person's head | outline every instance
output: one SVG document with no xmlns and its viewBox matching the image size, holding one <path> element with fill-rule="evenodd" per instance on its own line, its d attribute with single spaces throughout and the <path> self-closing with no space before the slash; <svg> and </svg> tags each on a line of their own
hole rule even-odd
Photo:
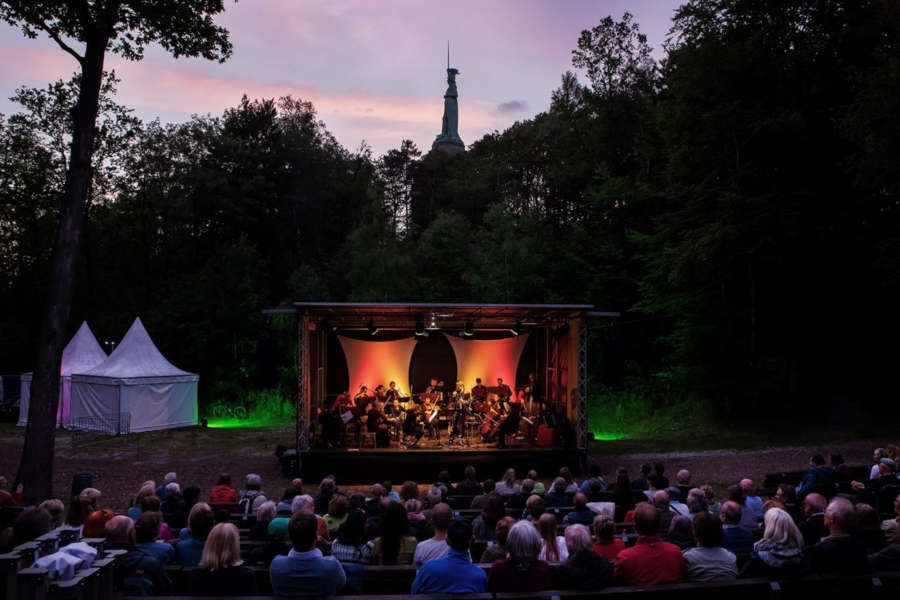
<svg viewBox="0 0 900 600">
<path fill-rule="evenodd" d="M 838 453 L 829 454 L 829 464 L 834 467 L 840 466 L 844 464 L 844 459 L 842 454 Z"/>
<path fill-rule="evenodd" d="M 360 510 L 351 511 L 346 520 L 340 527 L 338 531 L 337 538 L 340 544 L 357 547 L 365 543 L 365 532 L 366 514 Z"/>
<path fill-rule="evenodd" d="M 245 476 L 245 489 L 257 491 L 261 489 L 261 479 L 260 475 L 254 473 L 250 473 Z"/>
<path fill-rule="evenodd" d="M 742 491 L 745 497 L 748 496 L 755 495 L 756 489 L 755 485 L 754 480 L 747 478 L 741 480 L 738 484 Z"/>
<path fill-rule="evenodd" d="M 135 542 L 135 532 L 134 523 L 131 518 L 121 515 L 117 515 L 108 520 L 104 526 L 105 537 L 107 542 L 113 544 L 124 544 L 133 545 Z"/>
<path fill-rule="evenodd" d="M 394 381 L 390 381 L 389 384 L 389 388 L 393 390 L 394 389 L 396 388 L 396 382 Z"/>
<path fill-rule="evenodd" d="M 706 498 L 709 503 L 713 503 L 715 500 L 715 491 L 710 484 L 705 484 L 701 485 L 699 489 L 703 492 Z"/>
<path fill-rule="evenodd" d="M 670 498 L 668 492 L 665 490 L 659 490 L 654 493 L 653 498 L 653 504 L 657 509 L 662 510 L 668 510 L 670 502 Z"/>
<path fill-rule="evenodd" d="M 782 483 L 777 487 L 774 499 L 785 505 L 791 505 L 796 504 L 797 500 L 796 488 L 790 484 Z"/>
<path fill-rule="evenodd" d="M 488 495 L 482 513 L 483 517 L 489 521 L 495 521 L 504 515 L 505 509 L 503 497 L 496 493 L 492 493 Z"/>
<path fill-rule="evenodd" d="M 336 490 L 336 483 L 334 479 L 330 477 L 324 477 L 320 483 L 318 493 L 321 496 L 328 496 L 334 494 Z"/>
<path fill-rule="evenodd" d="M 414 499 L 410 499 L 403 503 L 408 515 L 416 514 L 422 512 L 423 508 L 423 504 L 420 500 Z"/>
<path fill-rule="evenodd" d="M 484 491 L 487 495 L 495 490 L 495 481 L 489 478 L 484 481 L 483 486 Z"/>
<path fill-rule="evenodd" d="M 733 485 L 728 487 L 728 499 L 737 503 L 741 505 L 745 504 L 746 497 L 742 488 L 738 485 Z"/>
<path fill-rule="evenodd" d="M 39 507 L 25 510 L 18 515 L 13 525 L 13 545 L 16 546 L 27 542 L 31 542 L 50 531 L 51 515 L 45 510 Z"/>
<path fill-rule="evenodd" d="M 880 476 L 885 477 L 893 476 L 896 471 L 897 467 L 896 463 L 892 458 L 886 457 L 881 459 L 879 463 L 879 472 Z"/>
<path fill-rule="evenodd" d="M 799 548 L 803 548 L 804 542 L 803 537 L 799 529 L 790 514 L 784 510 L 776 507 L 766 511 L 764 515 L 764 529 L 763 538 L 780 545 L 788 544 Z"/>
<path fill-rule="evenodd" d="M 407 535 L 409 530 L 408 517 L 407 513 L 403 505 L 397 502 L 392 501 L 387 506 L 383 515 L 381 525 L 381 530 L 382 536 L 400 536 Z"/>
<path fill-rule="evenodd" d="M 593 525 L 594 534 L 598 541 L 609 542 L 612 540 L 615 533 L 615 524 L 613 518 L 606 514 L 594 516 Z"/>
<path fill-rule="evenodd" d="M 565 532 L 565 541 L 568 554 L 571 557 L 580 552 L 586 551 L 588 552 L 592 551 L 592 539 L 589 531 L 587 527 L 581 524 L 573 524 L 566 527 Z"/>
<path fill-rule="evenodd" d="M 542 539 L 537 529 L 531 523 L 524 521 L 520 521 L 511 526 L 505 546 L 511 560 L 515 564 L 530 563 L 535 561 L 540 553 L 542 546 Z"/>
<path fill-rule="evenodd" d="M 134 524 L 136 543 L 145 543 L 154 542 L 159 536 L 160 523 L 161 521 L 159 513 L 153 512 L 144 512 L 139 517 Z"/>
<path fill-rule="evenodd" d="M 704 493 L 700 490 L 695 488 L 690 492 L 686 503 L 691 514 L 696 514 L 707 513 L 709 509 L 709 504 Z"/>
<path fill-rule="evenodd" d="M 573 503 L 575 510 L 585 510 L 587 502 L 587 496 L 582 492 L 576 492 L 573 498 Z"/>
<path fill-rule="evenodd" d="M 420 494 L 418 486 L 415 481 L 407 480 L 402 485 L 399 493 L 401 500 L 416 499 L 420 498 Z"/>
<path fill-rule="evenodd" d="M 446 532 L 449 524 L 453 516 L 453 511 L 449 505 L 445 503 L 437 503 L 432 510 L 431 515 L 432 524 L 435 530 L 441 532 Z"/>
<path fill-rule="evenodd" d="M 670 502 L 681 502 L 681 491 L 678 487 L 674 486 L 669 486 L 671 487 L 666 488 L 666 492 L 669 497 Z"/>
<path fill-rule="evenodd" d="M 815 454 L 810 457 L 810 465 L 818 467 L 825 465 L 825 460 L 822 454 Z"/>
<path fill-rule="evenodd" d="M 512 468 L 508 468 L 505 472 L 503 478 L 504 483 L 508 486 L 512 486 L 515 484 L 516 476 L 516 471 Z"/>
<path fill-rule="evenodd" d="M 298 552 L 304 552 L 312 550 L 315 546 L 317 535 L 318 521 L 314 514 L 307 512 L 297 512 L 292 515 L 289 525 L 289 534 L 292 544 L 294 550 Z"/>
<path fill-rule="evenodd" d="M 631 490 L 631 484 L 629 480 L 628 475 L 624 473 L 617 473 L 615 482 L 614 486 L 614 490 L 620 492 L 627 492 Z"/>
<path fill-rule="evenodd" d="M 723 503 L 720 510 L 720 517 L 723 523 L 729 525 L 738 525 L 741 520 L 742 506 L 733 500 L 730 500 Z"/>
<path fill-rule="evenodd" d="M 299 478 L 293 478 L 291 482 L 291 486 L 298 491 L 296 492 L 298 493 L 303 493 L 303 482 L 302 478 L 297 477 Z"/>
<path fill-rule="evenodd" d="M 175 482 L 172 482 L 165 485 L 166 501 L 171 499 L 176 500 L 181 496 L 181 489 L 179 484 Z"/>
<path fill-rule="evenodd" d="M 370 493 L 373 499 L 378 499 L 385 495 L 384 487 L 381 484 L 377 483 L 372 485 Z"/>
<path fill-rule="evenodd" d="M 841 497 L 835 497 L 826 507 L 824 518 L 824 523 L 826 527 L 832 535 L 853 533 L 856 529 L 857 517 L 855 509 L 851 501 Z"/>
<path fill-rule="evenodd" d="M 538 477 L 538 473 L 536 469 L 530 469 L 527 474 L 527 478 L 537 481 Z"/>
<path fill-rule="evenodd" d="M 721 520 L 718 518 L 708 513 L 700 513 L 694 516 L 693 523 L 693 533 L 698 546 L 707 547 L 716 547 L 721 545 L 724 533 Z"/>
<path fill-rule="evenodd" d="M 86 518 L 82 532 L 82 537 L 94 538 L 103 537 L 106 523 L 114 517 L 114 512 L 110 509 L 93 510 Z"/>
<path fill-rule="evenodd" d="M 151 511 L 156 512 L 160 511 L 161 505 L 161 501 L 159 497 L 154 494 L 154 495 L 144 497 L 141 502 L 140 507 L 142 512 Z"/>
<path fill-rule="evenodd" d="M 676 482 L 678 486 L 686 486 L 690 485 L 691 478 L 691 474 L 689 470 L 685 469 L 680 469 L 676 475 Z"/>
<path fill-rule="evenodd" d="M 567 466 L 562 466 L 559 471 L 559 476 L 565 480 L 568 485 L 574 482 L 572 474 L 570 470 Z"/>
<path fill-rule="evenodd" d="M 503 379 L 500 377 L 498 377 L 497 380 L 497 385 L 500 386 L 503 384 Z"/>
<path fill-rule="evenodd" d="M 468 520 L 460 518 L 455 518 L 450 521 L 447 527 L 447 536 L 446 540 L 449 547 L 454 550 L 462 552 L 468 551 L 473 535 L 472 525 Z"/>
<path fill-rule="evenodd" d="M 656 507 L 646 502 L 641 502 L 636 505 L 633 518 L 635 526 L 635 530 L 639 535 L 646 536 L 653 536 L 658 534 L 660 517 Z"/>
<path fill-rule="evenodd" d="M 177 480 L 177 474 L 174 472 L 168 472 L 164 477 L 163 481 L 163 485 L 166 485 Z"/>
<path fill-rule="evenodd" d="M 88 503 L 95 511 L 98 507 L 98 503 L 101 496 L 101 492 L 98 489 L 89 487 L 82 490 L 78 496 L 79 500 Z"/>
<path fill-rule="evenodd" d="M 441 488 L 436 486 L 432 486 L 426 494 L 426 500 L 429 507 L 433 507 L 442 501 L 444 496 L 443 492 Z"/>
<path fill-rule="evenodd" d="M 272 520 L 277 514 L 277 505 L 272 501 L 267 501 L 260 505 L 256 512 L 256 520 L 259 522 L 267 522 Z"/>
<path fill-rule="evenodd" d="M 534 479 L 526 478 L 521 485 L 521 493 L 528 495 L 533 491 L 535 483 Z"/>
<path fill-rule="evenodd" d="M 349 512 L 349 500 L 342 494 L 334 494 L 328 504 L 328 512 L 330 516 L 337 518 L 343 518 Z"/>
<path fill-rule="evenodd" d="M 809 493 L 804 500 L 804 512 L 808 515 L 812 515 L 825 512 L 827 501 L 826 499 L 822 494 L 816 493 Z"/>
<path fill-rule="evenodd" d="M 204 502 L 199 502 L 192 507 L 188 517 L 188 527 L 191 537 L 198 540 L 205 539 L 208 535 L 214 524 L 214 514 L 209 505 Z"/>
<path fill-rule="evenodd" d="M 309 494 L 301 494 L 293 498 L 291 505 L 291 510 L 292 514 L 299 512 L 305 512 L 310 514 L 314 514 L 314 500 Z"/>
<path fill-rule="evenodd" d="M 477 481 L 476 474 L 476 470 L 474 466 L 469 465 L 464 468 L 464 476 L 465 480 L 470 481 Z"/>
<path fill-rule="evenodd" d="M 39 505 L 39 507 L 47 511 L 51 518 L 51 528 L 57 527 L 62 523 L 65 507 L 61 500 L 55 498 L 46 500 Z"/>
<path fill-rule="evenodd" d="M 878 463 L 882 458 L 886 456 L 886 452 L 884 448 L 879 447 L 874 450 L 873 455 L 873 462 Z"/>
<path fill-rule="evenodd" d="M 222 473 L 219 477 L 217 485 L 225 485 L 230 486 L 231 484 L 231 479 L 230 474 L 226 473 Z"/>
<path fill-rule="evenodd" d="M 692 528 L 692 522 L 690 518 L 680 514 L 673 517 L 670 523 L 668 531 L 668 537 L 673 540 L 686 541 L 693 539 Z"/>
<path fill-rule="evenodd" d="M 652 465 L 648 463 L 643 463 L 641 466 L 641 471 L 642 475 L 646 478 L 651 473 L 652 469 Z"/>
<path fill-rule="evenodd" d="M 155 487 L 152 482 L 146 482 L 139 490 L 134 499 L 133 504 L 135 506 L 140 506 L 144 498 L 155 495 Z"/>
<path fill-rule="evenodd" d="M 551 486 L 551 492 L 555 494 L 564 494 L 568 484 L 563 477 L 556 477 Z"/>
<path fill-rule="evenodd" d="M 480 378 L 476 378 L 475 381 L 476 381 L 476 385 L 481 385 L 482 383 L 482 379 Z"/>
<path fill-rule="evenodd" d="M 660 476 L 664 475 L 664 466 L 662 462 L 656 462 L 654 465 L 654 469 L 655 475 Z"/>
<path fill-rule="evenodd" d="M 495 544 L 499 544 L 501 546 L 505 545 L 511 528 L 516 522 L 514 518 L 507 516 L 505 516 L 498 520 L 495 526 L 494 533 Z"/>
<path fill-rule="evenodd" d="M 545 507 L 545 501 L 538 495 L 533 493 L 526 501 L 526 511 L 532 520 L 537 519 L 544 513 Z"/>
<path fill-rule="evenodd" d="M 204 545 L 199 566 L 213 571 L 239 565 L 243 562 L 241 558 L 239 533 L 237 527 L 233 524 L 228 522 L 215 525 L 210 532 Z"/>
</svg>

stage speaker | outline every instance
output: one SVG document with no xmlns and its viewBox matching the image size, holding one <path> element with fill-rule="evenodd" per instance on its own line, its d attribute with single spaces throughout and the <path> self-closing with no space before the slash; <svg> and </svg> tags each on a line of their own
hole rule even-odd
<svg viewBox="0 0 900 600">
<path fill-rule="evenodd" d="M 89 472 L 80 472 L 73 475 L 73 478 L 71 492 L 71 498 L 75 498 L 82 491 L 87 488 L 93 487 L 93 474 Z"/>
</svg>

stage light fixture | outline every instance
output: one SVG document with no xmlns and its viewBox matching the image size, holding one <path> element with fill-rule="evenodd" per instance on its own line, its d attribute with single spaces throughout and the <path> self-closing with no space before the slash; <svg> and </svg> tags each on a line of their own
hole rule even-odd
<svg viewBox="0 0 900 600">
<path fill-rule="evenodd" d="M 419 337 L 427 337 L 427 333 L 425 329 L 424 321 L 417 321 L 415 325 L 415 335 Z"/>
<path fill-rule="evenodd" d="M 439 328 L 436 322 L 436 315 L 432 314 L 430 322 L 427 328 L 429 330 L 439 330 Z"/>
<path fill-rule="evenodd" d="M 373 322 L 373 321 L 370 320 L 368 324 L 368 333 L 373 336 L 377 334 L 380 330 L 380 328 L 376 327 Z"/>
<path fill-rule="evenodd" d="M 473 322 L 469 321 L 465 323 L 465 328 L 463 332 L 462 333 L 463 336 L 470 337 L 474 335 L 473 326 Z"/>
<path fill-rule="evenodd" d="M 523 330 L 521 321 L 517 321 L 514 327 L 509 330 L 513 335 L 518 336 L 522 333 Z"/>
</svg>

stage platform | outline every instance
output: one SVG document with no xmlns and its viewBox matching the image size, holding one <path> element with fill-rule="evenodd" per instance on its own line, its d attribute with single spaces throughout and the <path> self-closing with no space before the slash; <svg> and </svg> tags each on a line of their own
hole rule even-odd
<svg viewBox="0 0 900 600">
<path fill-rule="evenodd" d="M 518 478 L 523 478 L 529 469 L 537 469 L 540 477 L 550 477 L 556 474 L 561 466 L 568 466 L 576 475 L 580 474 L 586 457 L 584 452 L 574 448 L 540 448 L 523 446 L 504 449 L 482 447 L 472 448 L 436 448 L 432 447 L 408 449 L 395 448 L 373 449 L 369 448 L 357 449 L 313 449 L 301 455 L 301 477 L 315 482 L 332 473 L 343 484 L 370 484 L 389 479 L 397 488 L 404 480 L 411 479 L 421 483 L 432 483 L 441 470 L 449 470 L 454 481 L 462 478 L 464 468 L 470 464 L 475 466 L 479 479 L 492 478 L 499 481 L 507 468 L 516 468 Z"/>
</svg>

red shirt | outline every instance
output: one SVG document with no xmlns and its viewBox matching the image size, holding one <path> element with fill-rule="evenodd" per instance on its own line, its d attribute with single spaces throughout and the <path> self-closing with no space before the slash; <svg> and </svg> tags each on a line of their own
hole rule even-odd
<svg viewBox="0 0 900 600">
<path fill-rule="evenodd" d="M 625 549 L 625 543 L 621 538 L 615 537 L 609 542 L 594 542 L 593 549 L 594 553 L 604 557 L 611 561 L 615 559 L 620 552 Z"/>
<path fill-rule="evenodd" d="M 614 571 L 615 577 L 627 585 L 634 585 L 638 586 L 681 582 L 684 563 L 682 552 L 677 546 L 663 541 L 657 536 L 639 536 L 635 545 L 620 552 L 614 561 Z"/>
<path fill-rule="evenodd" d="M 210 502 L 215 504 L 236 503 L 237 501 L 237 494 L 234 489 L 227 485 L 224 484 L 213 487 L 210 493 Z"/>
</svg>

